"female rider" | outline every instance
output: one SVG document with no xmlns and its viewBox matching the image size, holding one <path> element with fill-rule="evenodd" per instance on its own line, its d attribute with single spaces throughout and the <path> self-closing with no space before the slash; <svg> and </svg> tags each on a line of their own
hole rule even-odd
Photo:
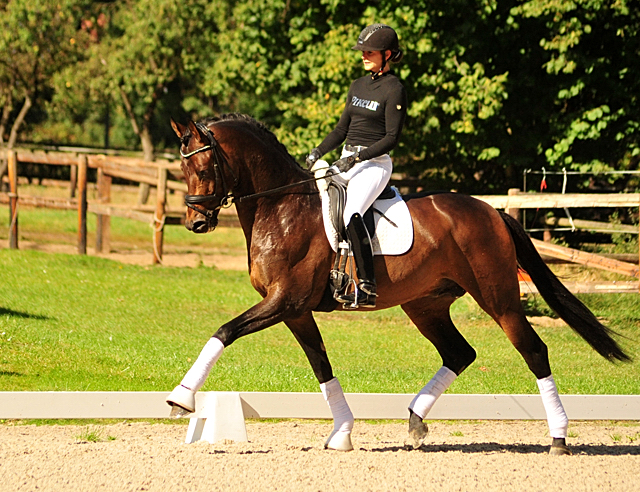
<svg viewBox="0 0 640 492">
<path fill-rule="evenodd" d="M 376 307 L 376 284 L 373 265 L 373 253 L 370 238 L 362 216 L 388 184 L 392 171 L 392 162 L 389 153 L 398 143 L 406 114 L 406 92 L 400 81 L 391 71 L 389 62 L 399 62 L 402 56 L 396 32 L 389 26 L 382 24 L 373 24 L 364 29 L 352 49 L 362 51 L 363 66 L 370 74 L 355 80 L 349 90 L 345 108 L 336 127 L 317 148 L 313 149 L 307 158 L 307 164 L 310 168 L 320 157 L 345 142 L 340 159 L 333 164 L 339 173 L 332 178 L 347 185 L 347 198 L 344 213 L 347 235 L 355 259 L 358 287 L 355 292 L 338 297 L 339 302 L 364 307 Z"/>
</svg>

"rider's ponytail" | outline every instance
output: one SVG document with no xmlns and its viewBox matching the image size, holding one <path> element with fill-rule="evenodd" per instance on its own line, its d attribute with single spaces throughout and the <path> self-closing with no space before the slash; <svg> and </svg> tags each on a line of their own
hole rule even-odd
<svg viewBox="0 0 640 492">
<path fill-rule="evenodd" d="M 403 57 L 403 53 L 401 49 L 396 49 L 398 50 L 392 50 L 392 53 L 390 59 L 389 57 L 389 62 L 393 63 L 397 63 L 401 61 Z"/>
</svg>

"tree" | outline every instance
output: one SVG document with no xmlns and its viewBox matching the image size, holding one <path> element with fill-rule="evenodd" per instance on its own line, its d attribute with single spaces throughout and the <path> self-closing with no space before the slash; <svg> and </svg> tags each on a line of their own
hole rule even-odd
<svg viewBox="0 0 640 492">
<path fill-rule="evenodd" d="M 119 103 L 130 122 L 131 128 L 138 138 L 146 160 L 153 161 L 157 135 L 163 134 L 157 127 L 168 128 L 164 133 L 169 134 L 168 115 L 164 121 L 156 121 L 158 109 L 167 98 L 177 99 L 178 108 L 173 108 L 174 114 L 182 115 L 184 110 L 179 107 L 182 94 L 195 85 L 203 66 L 210 63 L 214 53 L 211 49 L 213 36 L 217 30 L 214 17 L 220 2 L 210 2 L 203 0 L 189 0 L 179 3 L 168 0 L 129 0 L 107 7 L 104 33 L 99 40 L 88 49 L 82 63 L 66 71 L 58 78 L 56 102 L 62 107 L 66 104 L 73 111 L 82 112 L 88 101 L 103 105 L 106 99 Z"/>
<path fill-rule="evenodd" d="M 639 160 L 638 39 L 640 10 L 636 0 L 421 0 L 340 1 L 336 0 L 186 0 L 178 5 L 166 0 L 126 0 L 95 5 L 93 17 L 82 17 L 97 24 L 97 11 L 105 11 L 109 22 L 93 38 L 93 28 L 83 30 L 91 41 L 82 45 L 82 61 L 55 75 L 54 104 L 69 108 L 56 114 L 73 122 L 96 118 L 108 99 L 117 117 L 127 118 L 148 159 L 169 132 L 167 113 L 181 119 L 231 111 L 245 112 L 268 124 L 299 162 L 333 128 L 343 109 L 350 82 L 363 74 L 360 55 L 350 49 L 362 28 L 374 22 L 385 22 L 397 30 L 406 59 L 395 69 L 407 89 L 410 106 L 400 145 L 394 151 L 395 171 L 423 179 L 429 188 L 453 188 L 467 192 L 502 192 L 519 184 L 524 169 L 572 167 L 577 169 L 636 168 Z M 19 92 L 4 64 L 0 68 L 0 96 L 10 106 Z"/>
<path fill-rule="evenodd" d="M 628 8 L 626 1 L 584 0 L 534 0 L 524 3 L 513 0 L 455 0 L 444 2 L 434 0 L 362 2 L 321 1 L 317 2 L 249 0 L 237 2 L 217 41 L 223 49 L 202 88 L 206 94 L 215 96 L 222 106 L 233 107 L 267 121 L 299 161 L 334 126 L 342 110 L 350 81 L 361 74 L 359 55 L 348 50 L 363 27 L 374 22 L 385 22 L 396 29 L 407 55 L 397 70 L 409 93 L 409 114 L 400 145 L 394 152 L 395 170 L 424 179 L 431 188 L 451 187 L 470 192 L 505 191 L 508 187 L 518 186 L 524 169 L 559 166 L 595 169 L 604 165 L 634 165 L 637 154 L 637 39 L 639 9 Z"/>
<path fill-rule="evenodd" d="M 84 41 L 82 33 L 75 29 L 88 0 L 42 0 L 38 2 L 23 0 L 12 0 L 5 3 L 0 10 L 0 83 L 2 88 L 3 112 L 1 123 L 4 129 L 12 116 L 14 116 L 7 144 L 8 148 L 14 148 L 21 127 L 31 107 L 48 91 L 52 76 L 63 67 L 75 62 L 79 47 Z M 0 177 L 6 172 L 6 163 L 0 166 Z M 21 105 L 18 114 L 13 115 L 13 109 L 16 104 Z"/>
<path fill-rule="evenodd" d="M 550 125 L 554 140 L 542 150 L 550 166 L 573 168 L 585 171 L 627 168 L 637 168 L 640 154 L 640 108 L 638 104 L 640 89 L 640 69 L 637 62 L 640 51 L 640 9 L 637 1 L 629 0 L 532 0 L 514 9 L 514 14 L 526 19 L 534 19 L 545 24 L 546 32 L 540 40 L 541 47 L 551 55 L 544 66 L 549 79 L 555 80 L 555 110 L 551 115 Z"/>
</svg>

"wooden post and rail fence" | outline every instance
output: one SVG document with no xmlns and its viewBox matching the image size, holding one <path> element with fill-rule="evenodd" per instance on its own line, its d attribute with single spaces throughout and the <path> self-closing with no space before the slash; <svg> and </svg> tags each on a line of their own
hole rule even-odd
<svg viewBox="0 0 640 492">
<path fill-rule="evenodd" d="M 167 160 L 148 162 L 141 159 L 97 154 L 13 150 L 7 152 L 8 166 L 9 193 L 0 193 L 0 202 L 8 203 L 10 211 L 9 248 L 18 248 L 18 205 L 64 209 L 78 209 L 78 254 L 87 254 L 87 212 L 96 214 L 97 220 L 96 235 L 96 252 L 108 252 L 110 248 L 110 216 L 117 216 L 153 224 L 153 263 L 162 263 L 164 230 L 166 224 L 184 223 L 185 208 L 171 209 L 167 206 L 167 195 L 170 190 L 186 193 L 186 184 L 179 180 L 181 174 L 179 162 Z M 557 208 L 640 207 L 640 193 L 567 194 L 551 193 L 523 193 L 513 188 L 508 195 L 479 195 L 475 197 L 498 209 L 503 209 L 518 220 L 522 209 Z M 640 269 L 637 264 L 565 247 L 533 239 L 534 244 L 540 253 L 545 256 L 625 275 L 634 280 L 603 283 L 596 285 L 567 284 L 571 290 L 579 292 L 639 292 Z M 71 166 L 70 198 L 46 198 L 20 195 L 18 191 L 18 162 L 54 165 Z M 110 203 L 112 178 L 119 178 L 138 183 L 144 183 L 156 187 L 156 201 L 154 205 L 142 205 L 134 207 Z M 88 169 L 97 169 L 97 200 L 87 200 L 87 179 Z M 237 217 L 228 215 L 221 218 L 221 225 L 237 225 Z M 632 226 L 622 226 L 622 230 L 638 233 L 638 229 Z M 589 226 L 607 228 L 607 224 L 592 222 Z M 530 291 L 535 288 L 531 284 L 523 287 Z"/>
</svg>

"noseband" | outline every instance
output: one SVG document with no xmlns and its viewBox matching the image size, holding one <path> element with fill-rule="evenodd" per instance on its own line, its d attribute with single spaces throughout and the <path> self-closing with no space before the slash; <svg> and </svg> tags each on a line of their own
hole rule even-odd
<svg viewBox="0 0 640 492">
<path fill-rule="evenodd" d="M 237 186 L 238 182 L 238 177 L 229 169 L 234 178 L 234 183 L 232 189 L 227 189 L 224 174 L 221 169 L 226 161 L 211 130 L 204 123 L 194 123 L 201 133 L 207 137 L 209 144 L 188 153 L 183 153 L 181 148 L 180 153 L 183 158 L 188 158 L 201 152 L 211 150 L 212 154 L 211 159 L 213 165 L 214 175 L 214 193 L 207 195 L 192 195 L 186 194 L 184 198 L 186 206 L 210 219 L 222 208 L 227 208 L 231 206 L 233 202 L 233 188 Z M 213 209 L 196 206 L 210 202 L 218 203 Z"/>
</svg>

